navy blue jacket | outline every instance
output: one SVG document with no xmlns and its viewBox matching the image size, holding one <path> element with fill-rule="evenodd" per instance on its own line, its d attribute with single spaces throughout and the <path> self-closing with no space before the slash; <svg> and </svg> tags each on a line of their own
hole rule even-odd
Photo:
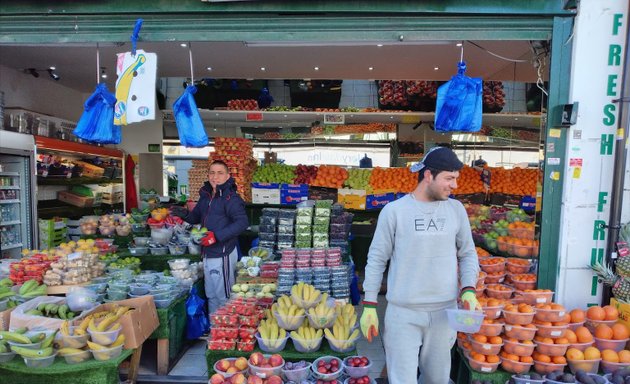
<svg viewBox="0 0 630 384">
<path fill-rule="evenodd" d="M 191 224 L 200 224 L 215 234 L 216 243 L 208 247 L 202 247 L 202 253 L 205 258 L 219 258 L 230 254 L 236 246 L 238 241 L 238 236 L 247 229 L 249 223 L 245 208 L 245 204 L 241 197 L 237 194 L 237 188 L 233 178 L 230 177 L 224 184 L 218 186 L 215 194 L 209 182 L 205 182 L 203 187 L 199 190 L 200 198 L 194 209 L 186 216 L 185 221 Z"/>
</svg>

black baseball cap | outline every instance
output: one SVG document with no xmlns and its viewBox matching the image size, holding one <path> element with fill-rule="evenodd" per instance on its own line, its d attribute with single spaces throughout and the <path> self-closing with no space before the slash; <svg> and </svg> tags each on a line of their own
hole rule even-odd
<svg viewBox="0 0 630 384">
<path fill-rule="evenodd" d="M 425 167 L 443 171 L 459 171 L 465 165 L 459 160 L 457 156 L 450 148 L 437 146 L 430 149 L 424 156 L 422 160 L 411 167 L 411 172 L 419 172 Z"/>
</svg>

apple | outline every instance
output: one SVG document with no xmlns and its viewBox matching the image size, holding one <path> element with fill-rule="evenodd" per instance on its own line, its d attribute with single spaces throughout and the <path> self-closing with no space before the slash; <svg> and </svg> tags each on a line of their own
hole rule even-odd
<svg viewBox="0 0 630 384">
<path fill-rule="evenodd" d="M 234 365 L 237 369 L 242 370 L 243 370 L 247 369 L 248 365 L 247 363 L 247 359 L 243 357 L 239 357 L 234 361 Z"/>
<path fill-rule="evenodd" d="M 256 352 L 251 355 L 250 354 L 249 361 L 250 363 L 255 366 L 260 366 L 265 363 L 265 358 L 262 353 L 258 352 Z"/>
<path fill-rule="evenodd" d="M 218 373 L 215 373 L 210 377 L 209 384 L 220 384 L 225 382 L 224 376 Z"/>
<path fill-rule="evenodd" d="M 218 370 L 222 371 L 223 372 L 227 372 L 230 367 L 231 367 L 231 363 L 229 360 L 225 359 L 222 359 L 218 361 L 216 366 Z"/>
<path fill-rule="evenodd" d="M 247 384 L 263 384 L 263 380 L 259 377 L 254 375 L 251 375 L 248 377 Z"/>
<path fill-rule="evenodd" d="M 267 362 L 261 365 L 259 366 L 262 368 L 274 368 Z"/>
<path fill-rule="evenodd" d="M 244 374 L 240 373 L 237 373 L 229 379 L 232 384 L 244 384 L 248 381 L 247 380 Z"/>
<path fill-rule="evenodd" d="M 274 354 L 270 356 L 268 360 L 269 364 L 273 367 L 278 367 L 284 364 L 284 359 L 278 354 Z"/>
<path fill-rule="evenodd" d="M 240 370 L 233 366 L 229 367 L 226 371 L 226 373 L 230 373 L 231 374 L 236 373 Z"/>
<path fill-rule="evenodd" d="M 281 384 L 283 383 L 282 379 L 278 376 L 277 375 L 273 375 L 271 376 L 265 380 L 265 384 Z"/>
</svg>

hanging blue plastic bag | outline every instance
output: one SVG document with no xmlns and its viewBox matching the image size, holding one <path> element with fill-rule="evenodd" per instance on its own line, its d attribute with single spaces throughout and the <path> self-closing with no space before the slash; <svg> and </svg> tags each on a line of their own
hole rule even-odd
<svg viewBox="0 0 630 384">
<path fill-rule="evenodd" d="M 206 133 L 193 96 L 197 89 L 194 85 L 189 85 L 184 92 L 173 104 L 173 110 L 177 128 L 181 144 L 186 147 L 205 147 L 208 143 L 208 138 Z"/>
<path fill-rule="evenodd" d="M 96 86 L 96 91 L 84 102 L 84 111 L 76 127 L 73 132 L 76 136 L 86 141 L 95 142 L 106 144 L 116 144 L 120 143 L 120 127 L 113 124 L 113 111 L 116 100 L 114 95 L 108 90 L 105 83 L 101 83 Z"/>
<path fill-rule="evenodd" d="M 188 299 L 186 300 L 187 332 L 187 339 L 196 339 L 205 334 L 208 330 L 210 326 L 204 300 L 200 298 L 195 287 L 192 287 Z"/>
<path fill-rule="evenodd" d="M 435 130 L 446 132 L 456 131 L 467 132 L 476 132 L 480 130 L 482 121 L 482 78 L 472 78 L 465 76 L 466 66 L 465 62 L 458 62 L 458 73 L 449 81 L 438 88 L 435 121 Z"/>
</svg>

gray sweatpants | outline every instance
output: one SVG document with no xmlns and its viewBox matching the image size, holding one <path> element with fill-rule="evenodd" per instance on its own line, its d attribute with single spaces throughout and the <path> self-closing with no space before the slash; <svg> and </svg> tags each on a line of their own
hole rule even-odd
<svg viewBox="0 0 630 384">
<path fill-rule="evenodd" d="M 385 326 L 383 338 L 386 356 L 386 363 L 389 382 L 393 384 L 418 384 L 417 371 L 419 364 L 423 384 L 445 384 L 449 382 L 451 363 L 451 349 L 456 339 L 456 332 L 449 327 L 446 311 L 442 310 L 425 312 L 407 308 L 388 303 L 385 315 L 384 326 Z"/>
<path fill-rule="evenodd" d="M 226 303 L 230 296 L 231 288 L 235 281 L 235 269 L 238 257 L 237 249 L 235 248 L 230 254 L 220 258 L 204 258 L 204 279 L 205 291 L 208 302 L 208 313 L 210 314 L 214 312 L 220 307 Z"/>
</svg>

